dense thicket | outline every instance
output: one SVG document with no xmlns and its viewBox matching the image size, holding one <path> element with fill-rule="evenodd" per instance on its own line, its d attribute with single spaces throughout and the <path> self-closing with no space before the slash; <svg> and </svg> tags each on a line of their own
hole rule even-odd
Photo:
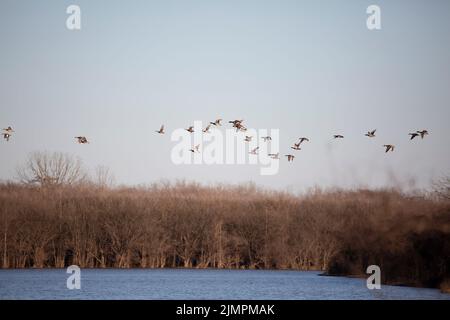
<svg viewBox="0 0 450 320">
<path fill-rule="evenodd" d="M 1 266 L 5 268 L 50 267 L 63 267 L 73 264 L 83 267 L 152 268 L 177 267 L 212 268 L 279 268 L 324 270 L 331 274 L 363 274 L 368 265 L 375 264 L 381 266 L 383 281 L 424 286 L 438 286 L 450 278 L 450 204 L 449 200 L 407 196 L 392 190 L 367 191 L 369 190 L 314 192 L 302 196 L 256 189 L 251 186 L 227 186 L 205 187 L 183 183 L 175 185 L 158 185 L 142 188 L 101 188 L 91 185 L 78 186 L 36 187 L 12 184 L 0 185 Z"/>
</svg>

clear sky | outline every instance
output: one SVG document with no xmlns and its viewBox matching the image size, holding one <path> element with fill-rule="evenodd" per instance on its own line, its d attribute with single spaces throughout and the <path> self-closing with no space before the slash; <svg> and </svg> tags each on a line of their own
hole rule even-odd
<svg viewBox="0 0 450 320">
<path fill-rule="evenodd" d="M 254 0 L 112 1 L 96 0 L 48 1 L 0 0 L 0 127 L 13 126 L 16 132 L 10 142 L 0 141 L 0 179 L 14 179 L 16 168 L 31 151 L 61 151 L 79 156 L 90 169 L 102 164 L 110 168 L 120 184 L 144 184 L 158 181 L 184 179 L 207 183 L 231 183 L 250 182 L 279 189 L 300 190 L 315 186 L 390 186 L 398 184 L 426 187 L 432 179 L 450 173 L 450 1 L 362 0 L 258 1 Z M 281 159 L 279 174 L 262 177 L 256 165 L 173 165 L 170 156 L 174 145 L 168 134 L 161 136 L 154 132 L 164 122 L 168 131 L 193 124 L 194 120 L 209 121 L 219 117 L 227 120 L 242 118 L 253 128 L 280 128 L 281 153 L 291 152 L 288 147 L 300 136 L 310 137 L 311 141 L 297 155 L 293 163 Z M 70 32 L 66 27 L 66 7 L 74 3 L 81 7 L 82 30 Z M 366 8 L 372 4 L 380 5 L 382 30 L 369 31 L 366 26 Z M 427 128 L 431 134 L 423 140 L 408 141 L 408 132 Z M 85 134 L 92 142 L 88 145 L 78 145 L 72 137 Z M 382 144 L 396 144 L 396 151 L 385 155 Z M 378 135 L 373 139 L 365 138 L 364 133 L 376 127 Z M 333 133 L 345 134 L 345 140 L 330 141 Z"/>
</svg>

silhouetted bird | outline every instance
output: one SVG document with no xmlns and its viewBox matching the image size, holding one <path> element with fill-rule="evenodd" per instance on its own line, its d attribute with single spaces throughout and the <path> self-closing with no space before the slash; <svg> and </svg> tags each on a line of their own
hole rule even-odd
<svg viewBox="0 0 450 320">
<path fill-rule="evenodd" d="M 367 132 L 365 135 L 365 136 L 370 137 L 375 137 L 376 128 L 375 130 Z"/>
<path fill-rule="evenodd" d="M 422 131 L 417 131 L 417 134 L 418 132 L 423 140 L 424 136 L 429 134 L 430 133 L 426 130 L 420 130 Z"/>
<path fill-rule="evenodd" d="M 252 140 L 252 136 L 246 136 L 244 140 L 244 141 L 249 142 Z"/>
<path fill-rule="evenodd" d="M 4 139 L 8 142 L 11 136 L 11 134 L 5 132 L 5 133 L 2 134 Z"/>
<path fill-rule="evenodd" d="M 395 147 L 396 146 L 392 145 L 388 144 L 389 145 L 384 145 L 385 149 L 386 147 L 385 153 L 389 152 L 389 151 L 393 152 Z"/>
<path fill-rule="evenodd" d="M 11 126 L 7 126 L 9 127 L 3 129 L 2 128 L 3 132 L 2 134 L 4 139 L 8 142 L 11 136 L 14 131 Z"/>
<path fill-rule="evenodd" d="M 410 137 L 411 136 L 410 140 L 413 140 L 414 138 L 419 136 L 421 134 L 419 133 L 409 133 Z"/>
<path fill-rule="evenodd" d="M 261 138 L 265 141 L 264 142 L 270 141 L 273 139 L 269 136 L 266 136 L 264 137 Z"/>
<path fill-rule="evenodd" d="M 340 138 L 344 138 L 344 136 L 343 135 L 337 134 L 338 135 L 333 135 L 334 139 Z"/>
<path fill-rule="evenodd" d="M 191 133 L 195 132 L 194 131 L 193 127 L 194 128 L 195 127 L 191 126 L 187 129 L 184 129 L 187 131 Z"/>
<path fill-rule="evenodd" d="M 260 148 L 258 147 L 255 148 L 249 152 L 250 154 L 257 155 L 257 150 Z"/>
<path fill-rule="evenodd" d="M 310 140 L 309 139 L 305 137 L 301 137 L 300 139 L 299 137 L 299 144 L 303 143 L 305 141 L 309 142 Z"/>
</svg>

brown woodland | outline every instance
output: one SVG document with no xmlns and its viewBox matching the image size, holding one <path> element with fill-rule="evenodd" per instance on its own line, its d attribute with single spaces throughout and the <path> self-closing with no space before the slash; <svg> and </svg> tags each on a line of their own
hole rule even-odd
<svg viewBox="0 0 450 320">
<path fill-rule="evenodd" d="M 108 176 L 104 169 L 99 170 L 101 178 L 96 184 L 85 179 L 75 179 L 71 172 L 80 171 L 76 166 L 69 166 L 69 179 L 40 177 L 40 183 L 0 183 L 0 260 L 2 268 L 60 268 L 75 264 L 83 268 L 225 268 L 322 270 L 332 275 L 363 275 L 368 265 L 375 264 L 381 266 L 383 282 L 389 283 L 448 288 L 450 276 L 450 202 L 448 196 L 448 179 L 440 184 L 433 193 L 411 195 L 395 190 L 317 190 L 301 195 L 261 189 L 252 185 L 230 186 L 204 186 L 181 182 L 173 185 L 163 183 L 142 187 L 112 187 L 107 184 Z M 22 174 L 27 179 L 34 181 L 33 177 Z"/>
</svg>

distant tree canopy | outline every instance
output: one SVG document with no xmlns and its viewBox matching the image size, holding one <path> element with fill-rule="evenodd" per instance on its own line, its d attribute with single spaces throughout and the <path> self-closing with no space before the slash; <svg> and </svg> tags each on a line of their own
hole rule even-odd
<svg viewBox="0 0 450 320">
<path fill-rule="evenodd" d="M 434 191 L 439 198 L 450 200 L 450 176 L 447 176 L 442 178 L 435 182 L 433 187 Z"/>
<path fill-rule="evenodd" d="M 82 163 L 81 159 L 75 157 L 68 154 L 57 152 L 50 153 L 48 152 L 34 152 L 29 154 L 25 164 L 17 168 L 17 176 L 22 183 L 29 184 L 37 184 L 41 186 L 72 185 L 87 181 L 87 175 Z"/>
</svg>

